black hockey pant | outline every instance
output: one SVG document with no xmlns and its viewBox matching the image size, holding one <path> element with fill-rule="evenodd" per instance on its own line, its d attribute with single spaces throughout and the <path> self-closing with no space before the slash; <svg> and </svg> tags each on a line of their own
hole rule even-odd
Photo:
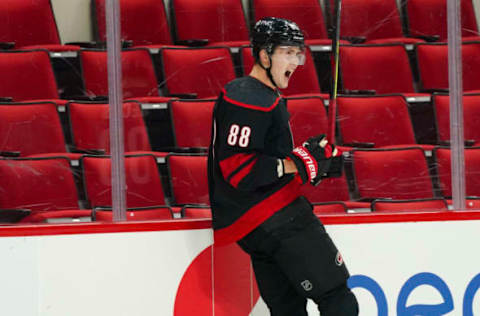
<svg viewBox="0 0 480 316">
<path fill-rule="evenodd" d="M 318 306 L 321 316 L 358 316 L 358 304 L 354 295 L 346 285 L 349 275 L 342 258 L 323 226 L 310 209 L 305 210 L 292 209 L 296 203 L 290 206 L 275 215 L 238 242 L 241 248 L 250 255 L 260 294 L 270 310 L 271 316 L 307 316 L 306 306 L 307 298 L 312 299 Z"/>
</svg>

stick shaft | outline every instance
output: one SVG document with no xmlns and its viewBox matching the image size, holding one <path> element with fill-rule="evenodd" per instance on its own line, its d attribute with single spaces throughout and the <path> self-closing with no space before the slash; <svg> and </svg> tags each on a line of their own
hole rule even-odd
<svg viewBox="0 0 480 316">
<path fill-rule="evenodd" d="M 332 87 L 330 95 L 329 108 L 329 117 L 328 121 L 329 127 L 327 135 L 330 143 L 333 144 L 335 143 L 336 115 L 336 103 L 338 87 L 339 67 L 340 26 L 341 18 L 341 0 L 337 0 L 335 8 L 335 27 L 334 31 L 335 35 L 332 39 L 332 48 L 334 64 L 333 65 L 333 80 Z"/>
</svg>

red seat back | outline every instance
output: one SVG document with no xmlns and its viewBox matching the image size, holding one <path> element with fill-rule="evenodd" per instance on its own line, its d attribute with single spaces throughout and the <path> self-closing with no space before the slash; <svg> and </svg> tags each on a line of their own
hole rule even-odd
<svg viewBox="0 0 480 316">
<path fill-rule="evenodd" d="M 327 33 L 325 19 L 321 5 L 318 0 L 298 0 L 294 1 L 288 0 L 251 0 L 250 2 L 253 9 L 255 22 L 264 17 L 270 16 L 288 19 L 297 23 L 304 33 L 306 39 L 324 39 L 328 38 Z"/>
<path fill-rule="evenodd" d="M 192 204 L 197 204 L 210 205 L 209 198 L 207 178 L 207 156 L 191 155 L 169 155 L 167 158 L 167 163 L 169 170 L 169 176 L 175 204 L 179 205 Z"/>
<path fill-rule="evenodd" d="M 185 148 L 208 148 L 210 142 L 212 118 L 212 114 L 215 100 L 175 100 L 170 103 L 173 129 L 176 147 Z"/>
<path fill-rule="evenodd" d="M 168 94 L 182 94 L 195 93 L 198 98 L 204 98 L 217 97 L 224 85 L 235 78 L 235 73 L 232 58 L 230 51 L 226 46 L 219 48 L 165 48 L 161 50 L 164 70 L 165 86 Z"/>
<path fill-rule="evenodd" d="M 172 44 L 169 25 L 163 1 L 159 0 L 120 0 L 120 12 L 122 40 L 131 40 L 135 46 L 141 45 L 162 44 Z M 106 41 L 105 5 L 105 0 L 93 0 L 93 7 L 98 39 L 101 41 Z"/>
<path fill-rule="evenodd" d="M 249 41 L 249 35 L 245 17 L 241 1 L 233 0 L 170 0 L 172 19 L 175 26 L 174 32 L 176 39 L 180 40 L 197 39 L 207 39 L 212 43 L 217 42 L 240 41 Z"/>
<path fill-rule="evenodd" d="M 59 157 L 54 158 L 34 158 L 8 159 L 0 159 L 0 209 L 29 209 L 33 212 L 61 210 L 68 209 L 79 209 L 78 196 L 73 174 L 70 168 L 70 162 L 67 158 Z"/>
<path fill-rule="evenodd" d="M 448 45 L 445 43 L 438 43 L 436 44 L 417 44 L 416 50 L 421 87 L 424 89 L 449 89 L 448 74 Z M 478 79 L 478 73 L 480 73 L 480 42 L 462 43 L 462 65 L 463 91 L 476 90 L 480 90 L 480 82 Z"/>
<path fill-rule="evenodd" d="M 166 204 L 162 185 L 156 159 L 153 155 L 135 155 L 125 157 L 125 174 L 127 207 L 132 208 L 158 206 Z M 83 167 L 83 175 L 87 198 L 91 207 L 108 206 L 112 206 L 111 187 L 111 159 L 104 156 L 100 157 L 86 156 L 81 158 L 81 162 Z"/>
<path fill-rule="evenodd" d="M 8 151 L 12 152 L 19 151 L 21 156 L 26 156 L 35 154 L 48 153 L 66 152 L 65 140 L 59 116 L 57 112 L 56 103 L 43 103 L 0 104 L 0 151 Z"/>
<path fill-rule="evenodd" d="M 25 46 L 45 44 L 60 44 L 60 40 L 58 31 L 52 7 L 50 0 L 2 0 L 0 3 L 0 42 L 15 42 L 15 47 L 18 48 Z"/>
<path fill-rule="evenodd" d="M 33 51 L 0 51 L 0 97 L 12 97 L 14 101 L 36 100 L 43 99 L 58 99 L 59 95 L 56 81 L 48 52 L 43 50 L 37 50 Z"/>
<path fill-rule="evenodd" d="M 465 182 L 466 196 L 480 196 L 480 179 L 478 176 L 480 173 L 480 147 L 474 147 L 472 148 L 465 148 L 464 154 L 465 160 Z M 437 170 L 441 192 L 444 197 L 452 197 L 451 168 L 451 156 L 450 149 L 444 148 L 436 148 L 434 151 L 434 156 L 436 159 Z"/>
<path fill-rule="evenodd" d="M 302 186 L 302 194 L 312 203 L 318 203 L 334 201 L 350 201 L 348 185 L 345 174 L 344 173 L 341 177 L 337 178 L 328 178 L 323 180 L 319 185 L 315 186 L 308 185 Z"/>
<path fill-rule="evenodd" d="M 407 103 L 403 96 L 396 96 L 362 97 L 338 97 L 337 102 L 338 123 L 341 135 L 344 144 L 363 143 L 374 143 L 374 147 L 379 147 L 393 145 L 416 144 L 413 126 L 409 114 Z"/>
<path fill-rule="evenodd" d="M 328 128 L 328 122 L 326 110 L 324 104 L 323 99 L 319 97 L 299 97 L 297 98 L 287 98 L 287 106 L 290 117 L 290 124 L 295 146 L 299 146 L 310 137 L 319 135 L 325 133 L 326 135 Z"/>
<path fill-rule="evenodd" d="M 108 154 L 110 150 L 109 105 L 102 103 L 82 103 L 70 102 L 68 106 L 73 142 L 77 149 L 86 150 L 101 150 Z M 126 102 L 123 104 L 124 128 L 124 149 L 126 152 L 133 151 L 150 151 L 151 148 L 143 116 L 139 104 L 135 102 Z"/>
<path fill-rule="evenodd" d="M 413 79 L 413 75 L 406 50 L 403 45 L 370 45 L 354 46 L 346 45 L 340 47 L 340 63 L 341 77 L 344 89 L 353 90 L 375 90 L 377 94 L 396 93 L 410 93 L 414 92 Z"/>
<path fill-rule="evenodd" d="M 409 32 L 412 35 L 438 35 L 441 40 L 447 40 L 447 0 L 408 0 L 406 3 L 408 20 Z M 474 36 L 478 35 L 478 28 L 474 8 L 471 0 L 460 0 L 461 10 L 462 36 Z"/>
<path fill-rule="evenodd" d="M 398 8 L 395 0 L 342 0 L 341 17 L 341 36 L 357 36 L 364 37 L 368 40 L 403 37 L 402 25 Z"/>
<path fill-rule="evenodd" d="M 159 96 L 157 80 L 152 60 L 148 49 L 131 49 L 122 51 L 121 55 L 122 65 L 122 77 L 123 99 L 139 97 L 154 96 Z M 80 54 L 82 68 L 82 72 L 86 93 L 93 96 L 108 96 L 107 52 L 95 50 L 83 50 Z"/>
<path fill-rule="evenodd" d="M 426 160 L 422 149 L 413 147 L 404 149 L 358 150 L 352 151 L 354 176 L 359 197 L 371 199 L 379 198 L 404 199 L 433 198 L 433 186 Z"/>
<path fill-rule="evenodd" d="M 463 118 L 464 140 L 474 140 L 476 143 L 480 141 L 480 129 L 478 129 L 477 125 L 480 120 L 480 95 L 477 94 L 473 95 L 463 95 Z M 450 102 L 448 95 L 433 95 L 433 101 L 437 123 L 438 135 L 439 141 L 446 141 L 450 140 Z"/>
</svg>

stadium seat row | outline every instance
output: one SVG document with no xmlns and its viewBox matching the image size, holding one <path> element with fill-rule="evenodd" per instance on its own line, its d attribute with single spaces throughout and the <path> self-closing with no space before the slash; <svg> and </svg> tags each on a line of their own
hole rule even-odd
<svg viewBox="0 0 480 316">
<path fill-rule="evenodd" d="M 448 48 L 446 44 L 433 44 L 421 43 L 414 45 L 415 63 L 411 63 L 405 46 L 400 44 L 376 45 L 345 45 L 340 47 L 340 64 L 341 78 L 340 93 L 351 94 L 374 94 L 401 93 L 409 97 L 428 97 L 431 92 L 448 92 Z M 152 56 L 146 48 L 128 49 L 122 52 L 123 95 L 125 99 L 149 97 L 143 102 L 156 102 L 155 98 L 162 96 L 186 98 L 215 98 L 225 84 L 236 77 L 236 69 L 228 47 L 188 48 L 162 48 L 159 53 L 160 59 L 157 63 L 152 61 Z M 61 97 L 52 66 L 47 51 L 41 50 L 31 51 L 0 51 L 0 95 L 4 100 L 19 101 L 45 99 L 57 99 Z M 83 95 L 66 97 L 71 99 L 100 97 L 104 99 L 108 96 L 107 55 L 106 51 L 96 50 L 81 50 L 79 54 L 80 70 L 76 71 L 72 70 L 72 75 L 76 75 L 82 85 L 76 89 L 82 91 Z M 323 96 L 318 73 L 311 55 L 307 54 L 307 64 L 299 68 L 288 88 L 282 92 L 287 96 L 306 94 Z M 480 42 L 464 42 L 462 46 L 463 56 L 463 87 L 466 92 L 480 91 L 480 84 L 477 78 L 480 71 Z M 254 63 L 249 47 L 241 47 L 242 73 L 246 74 Z"/>
<path fill-rule="evenodd" d="M 20 212 L 23 212 L 22 222 L 40 222 L 50 219 L 57 220 L 64 218 L 89 220 L 92 215 L 98 220 L 111 219 L 111 164 L 109 156 L 84 156 L 79 159 L 79 166 L 73 167 L 66 156 L 0 159 L 0 174 L 2 174 L 2 193 L 0 197 L 0 215 L 2 219 L 9 218 L 5 213 L 11 212 L 13 219 L 18 218 Z M 189 160 L 187 170 L 182 156 L 167 156 L 169 187 L 174 188 L 175 200 L 167 202 L 163 182 L 155 156 L 148 154 L 138 154 L 125 156 L 126 180 L 126 199 L 129 210 L 127 217 L 131 220 L 162 219 L 177 217 L 192 218 L 209 218 L 204 202 L 208 202 L 208 194 L 196 195 L 200 189 L 205 190 L 206 178 L 205 157 L 190 156 L 199 159 Z M 187 172 L 188 168 L 192 170 L 203 170 L 192 175 Z M 190 206 L 184 201 L 192 201 L 198 204 Z M 177 207 L 168 207 L 167 204 L 172 204 Z M 188 182 L 193 179 L 197 182 Z M 204 205 L 198 205 L 201 201 Z"/>
<path fill-rule="evenodd" d="M 53 102 L 0 103 L 0 156 L 31 157 L 37 155 L 65 155 L 74 160 L 86 153 L 93 154 L 110 154 L 109 104 L 99 102 L 82 102 L 76 101 L 59 105 Z M 413 123 L 407 100 L 401 95 L 367 96 L 341 96 L 337 98 L 337 144 L 347 151 L 356 148 L 380 148 L 420 146 L 429 153 L 435 145 L 449 146 L 450 142 L 450 115 L 449 96 L 445 94 L 433 94 L 433 100 L 435 119 L 433 128 L 437 138 L 431 144 L 419 142 L 418 127 Z M 148 119 L 151 115 L 149 110 L 142 110 L 142 105 L 135 101 L 127 101 L 123 103 L 124 129 L 124 150 L 128 153 L 148 152 L 160 157 L 164 157 L 164 152 L 205 152 L 209 145 L 211 129 L 211 120 L 215 99 L 189 100 L 170 99 L 159 112 L 163 113 L 165 120 L 161 123 Z M 322 98 L 313 96 L 287 98 L 294 144 L 299 145 L 309 137 L 327 132 L 328 127 L 327 111 Z M 464 137 L 466 146 L 478 146 L 480 139 L 480 132 L 476 125 L 480 118 L 480 94 L 466 94 L 463 98 L 464 120 Z"/>
<path fill-rule="evenodd" d="M 434 167 L 430 167 L 420 147 L 382 149 L 356 149 L 351 152 L 352 180 L 349 184 L 348 173 L 339 178 L 325 179 L 318 187 L 304 186 L 303 193 L 313 203 L 318 214 L 341 214 L 338 209 L 363 211 L 436 210 L 446 210 L 451 202 L 452 190 L 451 185 L 450 148 L 436 147 L 434 151 Z M 80 158 L 78 166 L 72 167 L 68 157 L 0 158 L 0 172 L 3 184 L 0 199 L 1 218 L 8 218 L 8 212 L 13 212 L 16 220 L 23 213 L 22 222 L 40 222 L 50 219 L 71 218 L 91 218 L 93 209 L 97 220 L 108 220 L 111 216 L 111 169 L 109 157 L 84 155 Z M 172 218 L 177 217 L 208 217 L 208 192 L 206 154 L 167 154 L 164 168 L 158 164 L 155 156 L 150 154 L 125 155 L 126 183 L 126 202 L 131 220 Z M 469 204 L 479 206 L 480 186 L 478 175 L 480 163 L 480 147 L 474 147 L 465 149 L 466 195 L 473 198 Z"/>
<path fill-rule="evenodd" d="M 153 46 L 178 44 L 239 46 L 245 44 L 248 40 L 250 26 L 261 17 L 272 16 L 287 18 L 298 23 L 305 32 L 310 45 L 317 44 L 325 44 L 332 30 L 335 0 L 323 1 L 323 7 L 319 0 L 249 0 L 247 10 L 243 6 L 243 0 L 212 0 L 206 1 L 184 0 L 171 0 L 167 2 L 158 0 L 120 0 L 122 39 L 136 46 Z M 421 41 L 445 41 L 447 37 L 446 26 L 446 0 L 437 0 L 426 3 L 421 0 L 400 1 L 400 11 L 395 0 L 377 0 L 373 1 L 351 0 L 342 0 L 341 31 L 342 37 L 353 42 L 388 43 L 415 43 Z M 61 51 L 78 49 L 78 45 L 61 45 L 54 14 L 50 0 L 3 0 L 0 7 L 0 42 L 8 42 L 16 48 L 47 47 L 52 50 Z M 478 37 L 478 29 L 472 0 L 461 0 L 462 36 L 470 39 Z M 91 0 L 92 20 L 96 41 L 105 42 L 105 0 Z"/>
</svg>

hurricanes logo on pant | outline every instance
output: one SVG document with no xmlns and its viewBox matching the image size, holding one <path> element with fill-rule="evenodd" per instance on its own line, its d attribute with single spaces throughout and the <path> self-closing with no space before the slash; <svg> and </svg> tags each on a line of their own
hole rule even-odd
<svg viewBox="0 0 480 316">
<path fill-rule="evenodd" d="M 339 253 L 338 251 L 335 259 L 335 263 L 336 261 L 337 266 L 341 266 L 343 263 L 343 258 L 341 254 L 340 255 L 340 251 Z"/>
<path fill-rule="evenodd" d="M 308 280 L 305 280 L 301 282 L 301 285 L 305 291 L 311 291 L 313 287 L 312 283 Z"/>
</svg>

